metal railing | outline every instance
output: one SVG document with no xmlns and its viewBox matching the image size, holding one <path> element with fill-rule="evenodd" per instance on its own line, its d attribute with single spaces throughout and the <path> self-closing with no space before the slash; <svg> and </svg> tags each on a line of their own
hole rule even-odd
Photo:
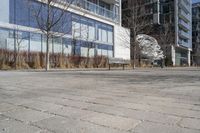
<svg viewBox="0 0 200 133">
<path fill-rule="evenodd" d="M 186 41 L 179 40 L 179 44 L 186 47 L 189 47 L 189 42 L 184 42 Z"/>
<path fill-rule="evenodd" d="M 73 3 L 73 5 L 75 5 L 82 8 L 87 10 L 91 12 L 97 14 L 95 15 L 99 15 L 109 19 L 115 22 L 119 22 L 119 14 L 115 13 L 115 12 L 102 7 L 94 3 L 90 2 L 86 0 L 74 0 Z"/>
<path fill-rule="evenodd" d="M 189 23 L 184 22 L 183 20 L 179 19 L 179 25 L 181 25 L 181 27 L 182 27 L 186 30 L 190 30 L 190 27 Z"/>
<path fill-rule="evenodd" d="M 181 8 L 179 11 L 179 16 L 186 20 L 187 21 L 191 21 L 191 14 L 187 13 L 189 14 L 185 13 Z"/>
<path fill-rule="evenodd" d="M 182 31 L 179 31 L 179 34 L 183 37 L 187 39 L 191 38 L 190 37 L 190 34 L 186 32 Z"/>
<path fill-rule="evenodd" d="M 191 4 L 187 4 L 183 1 L 185 0 L 180 0 L 179 3 L 179 4 L 183 9 L 189 13 L 191 8 L 190 5 Z"/>
</svg>

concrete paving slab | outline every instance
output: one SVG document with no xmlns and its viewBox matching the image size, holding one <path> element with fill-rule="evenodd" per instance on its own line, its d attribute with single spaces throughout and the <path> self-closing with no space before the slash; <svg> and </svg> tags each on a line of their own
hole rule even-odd
<svg viewBox="0 0 200 133">
<path fill-rule="evenodd" d="M 3 115 L 4 115 L 11 118 L 16 119 L 23 122 L 27 123 L 39 121 L 53 116 L 54 115 L 52 115 L 38 111 L 33 110 L 29 109 L 16 109 L 18 110 L 14 110 L 7 112 L 3 113 Z"/>
<path fill-rule="evenodd" d="M 99 105 L 95 104 L 97 105 L 93 105 L 87 108 L 88 110 L 108 114 L 120 116 L 122 117 L 135 119 L 143 121 L 148 121 L 157 122 L 165 124 L 173 124 L 171 125 L 178 123 L 181 119 L 181 117 L 178 117 L 155 112 L 151 112 L 147 110 L 135 110 L 123 108 L 115 107 L 111 106 Z"/>
<path fill-rule="evenodd" d="M 19 107 L 11 104 L 5 103 L 0 103 L 0 113 L 5 112 L 11 110 L 21 108 Z"/>
<path fill-rule="evenodd" d="M 161 125 L 163 124 L 156 123 L 144 122 L 142 123 L 135 128 L 133 132 L 136 133 L 199 133 L 199 131 L 198 130 L 194 130 L 185 128 L 181 128 L 177 126 Z"/>
<path fill-rule="evenodd" d="M 20 105 L 33 102 L 33 100 L 31 99 L 22 98 L 18 96 L 17 96 L 7 99 L 2 100 L 4 101 L 4 102 L 12 104 L 17 106 Z"/>
<path fill-rule="evenodd" d="M 70 133 L 80 132 L 91 133 L 123 133 L 121 132 L 131 133 L 199 133 L 200 105 L 200 81 L 200 69 L 194 68 L 171 68 L 159 69 L 156 68 L 152 69 L 138 69 L 126 71 L 121 71 L 117 70 L 113 71 L 68 71 L 34 72 L 10 71 L 4 72 L 0 71 L 0 121 L 12 121 L 0 127 L 1 130 L 5 126 L 13 131 L 16 127 L 16 132 L 28 132 L 19 127 L 29 128 L 34 127 L 29 132 L 35 132 L 35 130 L 41 132 L 60 133 L 68 131 Z M 12 126 L 16 123 L 17 126 Z"/>
<path fill-rule="evenodd" d="M 0 114 L 0 120 L 4 120 L 8 118 Z"/>
<path fill-rule="evenodd" d="M 90 117 L 84 118 L 84 120 L 97 124 L 104 126 L 109 127 L 116 129 L 118 129 L 128 131 L 135 128 L 137 125 L 141 123 L 141 121 L 140 120 L 136 120 L 123 117 L 116 116 L 112 115 L 109 115 L 101 113 L 97 114 L 96 113 L 93 115 L 88 116 Z"/>
<path fill-rule="evenodd" d="M 12 120 L 6 119 L 8 120 L 0 120 L 0 133 L 45 133 L 45 131 L 43 131 L 40 129 L 36 127 L 30 126 L 22 123 L 18 121 Z"/>
<path fill-rule="evenodd" d="M 34 123 L 36 125 L 40 127 L 40 128 L 47 129 L 54 132 L 59 133 L 126 133 L 125 131 L 121 131 L 116 129 L 113 129 L 108 127 L 102 126 L 87 122 L 73 119 L 69 118 L 65 118 L 57 116 L 50 118 Z"/>
<path fill-rule="evenodd" d="M 64 106 L 63 107 L 56 109 L 50 110 L 51 114 L 52 113 L 60 116 L 73 118 L 78 119 L 84 118 L 85 117 L 94 112 L 90 111 L 84 110 L 77 108 L 70 107 Z"/>
<path fill-rule="evenodd" d="M 55 110 L 63 107 L 63 106 L 52 103 L 46 102 L 34 101 L 36 102 L 34 102 L 23 104 L 20 106 L 27 108 L 40 111 L 43 112 L 52 112 L 50 111 Z"/>
<path fill-rule="evenodd" d="M 184 119 L 180 122 L 180 126 L 192 129 L 196 129 L 199 130 L 200 133 L 200 119 L 196 119 L 192 118 L 194 119 L 190 118 L 182 118 Z"/>
<path fill-rule="evenodd" d="M 87 103 L 83 101 L 77 101 L 70 99 L 71 100 L 65 99 L 61 99 L 63 100 L 57 101 L 55 103 L 60 105 L 69 106 L 77 108 L 84 109 L 92 105 L 91 103 Z"/>
<path fill-rule="evenodd" d="M 200 111 L 191 110 L 179 108 L 162 107 L 157 107 L 153 106 L 149 109 L 152 111 L 158 112 L 166 114 L 173 115 L 181 117 L 198 118 L 200 118 Z"/>
</svg>

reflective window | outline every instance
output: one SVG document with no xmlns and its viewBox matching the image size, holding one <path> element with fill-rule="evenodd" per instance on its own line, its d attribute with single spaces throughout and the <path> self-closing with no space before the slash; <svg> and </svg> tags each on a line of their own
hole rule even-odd
<svg viewBox="0 0 200 133">
<path fill-rule="evenodd" d="M 53 40 L 53 49 L 54 51 L 52 52 L 57 53 L 62 53 L 62 47 L 63 49 L 62 42 L 62 38 L 60 37 L 54 37 Z"/>
<path fill-rule="evenodd" d="M 72 52 L 71 47 L 72 49 L 71 44 L 71 39 L 67 38 L 62 38 L 63 49 L 62 50 L 64 51 L 61 51 L 65 54 L 71 54 L 71 50 Z"/>
<path fill-rule="evenodd" d="M 81 38 L 85 40 L 89 40 L 89 36 L 88 23 L 88 19 L 87 19 L 84 17 L 82 17 L 81 20 Z"/>
<path fill-rule="evenodd" d="M 42 50 L 42 35 L 41 34 L 31 33 L 30 36 L 30 51 L 34 51 L 41 52 Z M 46 49 L 45 50 L 46 52 Z"/>
<path fill-rule="evenodd" d="M 29 22 L 30 22 L 29 18 L 29 14 L 28 1 L 26 0 L 10 0 L 10 22 L 13 23 L 20 25 L 27 26 L 29 26 Z"/>
<path fill-rule="evenodd" d="M 9 3 L 9 0 L 1 0 L 0 9 L 0 17 L 1 15 L 0 20 L 2 22 L 9 22 L 9 5 L 8 7 Z"/>
<path fill-rule="evenodd" d="M 12 36 L 13 34 L 13 30 L 11 30 L 0 28 L 0 48 L 14 50 L 14 37 Z"/>
<path fill-rule="evenodd" d="M 15 32 L 14 30 L 15 34 L 16 38 L 15 36 L 16 43 L 16 47 L 18 51 L 28 51 L 29 45 L 29 38 L 30 40 L 29 32 L 20 31 L 16 30 Z"/>
<path fill-rule="evenodd" d="M 97 40 L 95 39 L 96 37 L 95 33 L 96 35 L 95 29 L 95 23 L 96 22 L 92 21 L 87 22 L 89 23 L 89 30 L 88 28 L 89 32 L 89 40 Z"/>
<path fill-rule="evenodd" d="M 59 37 L 54 37 L 49 40 L 49 48 L 50 52 L 56 52 L 54 53 L 62 52 L 66 54 L 71 54 L 81 55 L 82 49 L 87 48 L 86 44 L 93 43 L 97 41 L 102 44 L 96 44 L 96 48 L 97 47 L 102 50 L 100 52 L 108 55 L 109 51 L 113 51 L 113 26 L 112 26 L 99 22 L 98 21 L 74 14 L 75 13 L 66 12 L 59 23 L 54 26 L 53 31 L 61 33 L 70 34 L 72 35 L 72 39 L 65 38 Z M 38 28 L 38 23 L 36 20 L 33 9 L 38 10 L 40 9 L 41 3 L 35 1 L 31 1 L 34 3 L 27 3 L 28 0 L 10 0 L 10 5 L 9 9 L 10 13 L 10 23 L 13 23 L 24 26 L 29 26 L 34 28 Z M 45 35 L 34 33 L 29 33 L 20 31 L 16 34 L 19 39 L 22 39 L 21 44 L 23 45 L 21 49 L 34 51 L 41 52 L 46 52 L 46 39 Z M 0 42 L 2 47 L 8 47 L 14 49 L 14 37 L 14 32 L 10 30 L 5 32 L 5 34 L 1 33 Z M 46 12 L 46 5 L 42 5 L 42 11 L 39 18 L 42 26 L 45 26 L 45 21 L 47 13 Z M 56 21 L 60 15 L 61 15 L 62 11 L 56 8 L 52 12 L 56 13 L 54 22 Z M 2 7 L 3 3 L 8 2 L 7 0 L 3 0 L 1 7 Z M 94 47 L 93 49 L 93 55 L 94 53 Z M 7 10 L 3 9 L 5 11 L 9 11 Z M 4 18 L 0 18 L 0 20 Z"/>
<path fill-rule="evenodd" d="M 80 30 L 81 26 L 80 20 L 82 19 L 78 16 L 77 15 L 73 15 L 72 20 L 72 37 L 75 38 L 80 38 L 81 34 Z"/>
</svg>

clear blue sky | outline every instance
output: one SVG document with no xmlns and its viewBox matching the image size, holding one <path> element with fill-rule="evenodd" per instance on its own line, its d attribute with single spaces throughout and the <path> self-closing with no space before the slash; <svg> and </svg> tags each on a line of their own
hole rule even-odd
<svg viewBox="0 0 200 133">
<path fill-rule="evenodd" d="M 192 3 L 200 2 L 200 0 L 191 0 L 194 2 Z"/>
</svg>

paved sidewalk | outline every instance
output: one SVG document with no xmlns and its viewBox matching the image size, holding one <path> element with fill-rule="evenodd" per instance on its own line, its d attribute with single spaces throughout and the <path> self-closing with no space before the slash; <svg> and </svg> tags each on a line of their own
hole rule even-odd
<svg viewBox="0 0 200 133">
<path fill-rule="evenodd" d="M 97 71 L 52 71 L 47 73 L 42 71 L 34 72 L 23 72 L 17 71 L 0 72 L 0 133 L 200 133 L 200 69 L 196 68 L 189 68 L 162 69 L 157 68 L 151 69 L 128 70 L 124 71 L 119 70 L 105 71 L 107 70 Z"/>
</svg>

